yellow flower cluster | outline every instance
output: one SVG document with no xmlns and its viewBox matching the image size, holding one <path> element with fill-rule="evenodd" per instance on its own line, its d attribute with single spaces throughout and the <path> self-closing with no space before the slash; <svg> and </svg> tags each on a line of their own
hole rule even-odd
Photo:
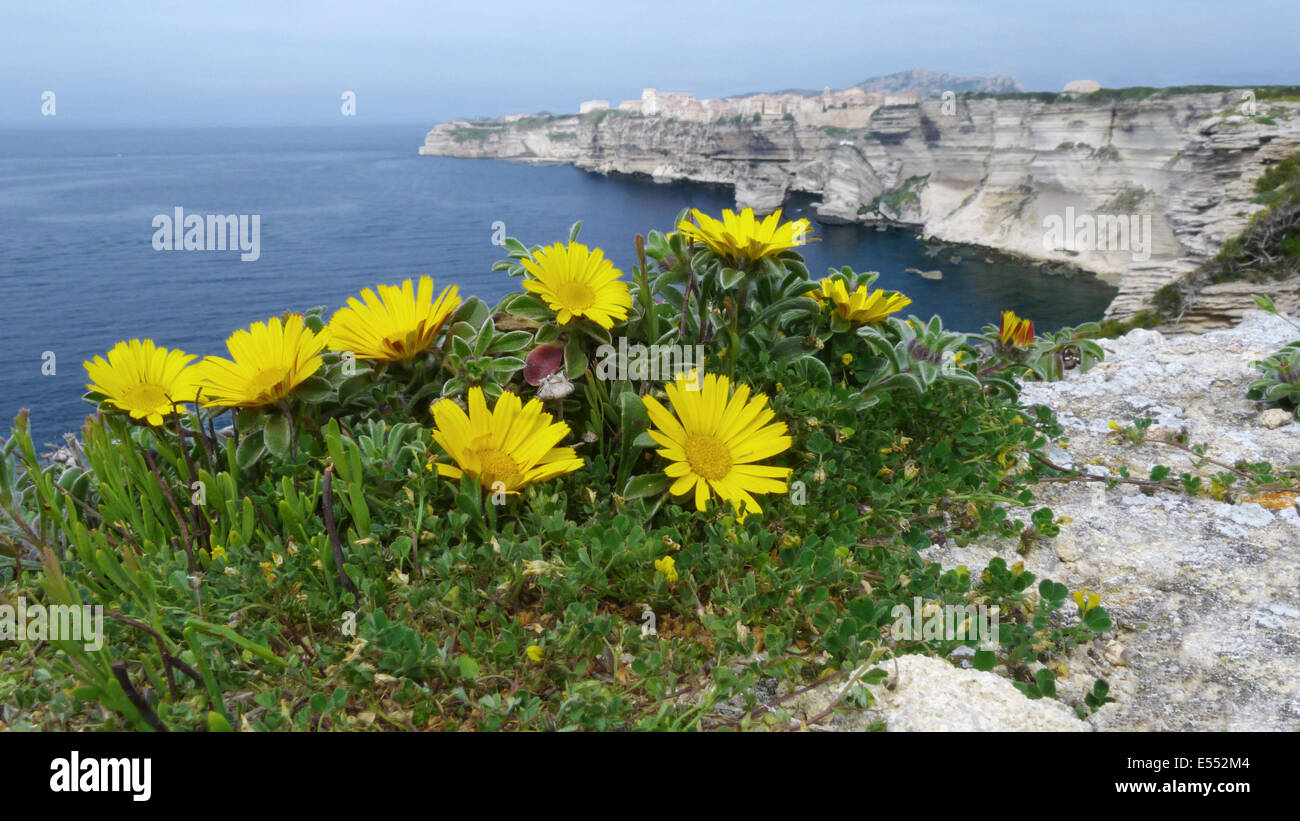
<svg viewBox="0 0 1300 821">
<path fill-rule="evenodd" d="M 678 580 L 679 575 L 675 567 L 675 560 L 670 556 L 666 556 L 655 561 L 654 566 L 656 571 L 663 574 L 670 584 L 674 583 Z"/>
<path fill-rule="evenodd" d="M 1099 594 L 1091 593 L 1085 589 L 1076 592 L 1071 596 L 1079 609 L 1080 613 L 1083 614 L 1099 606 L 1100 602 L 1100 598 Z"/>
<path fill-rule="evenodd" d="M 408 363 L 433 348 L 462 301 L 454 285 L 435 293 L 432 278 L 367 288 L 337 311 L 325 327 L 296 314 L 271 318 L 237 331 L 226 340 L 229 358 L 210 356 L 194 365 L 195 356 L 158 346 L 151 340 L 130 340 L 85 363 L 90 389 L 104 404 L 157 427 L 187 404 L 211 408 L 261 408 L 283 404 L 324 366 L 327 348 L 378 362 Z M 791 469 L 760 463 L 792 447 L 785 423 L 775 421 L 766 397 L 716 374 L 683 374 L 665 388 L 671 411 L 650 395 L 642 400 L 654 426 L 649 432 L 668 463 L 664 470 L 672 496 L 692 495 L 699 511 L 714 494 L 742 515 L 762 511 L 754 495 L 786 492 Z M 541 399 L 524 400 L 506 389 L 490 408 L 482 387 L 470 387 L 465 406 L 446 398 L 432 404 L 433 439 L 446 457 L 434 456 L 427 467 L 452 480 L 467 476 L 492 492 L 516 494 L 524 487 L 582 469 L 586 463 L 572 447 L 561 446 L 571 428 L 545 411 Z M 583 318 L 606 330 L 627 319 L 633 302 L 619 270 L 598 250 L 573 242 L 539 249 L 521 263 L 527 274 L 522 287 L 550 308 L 561 326 Z M 779 212 L 758 223 L 749 209 L 738 216 L 726 211 L 721 222 L 694 211 L 696 224 L 682 223 L 682 232 L 735 260 L 757 261 L 803 243 L 807 220 L 781 223 Z M 678 578 L 670 556 L 655 565 L 671 582 Z M 268 581 L 275 578 L 274 566 L 266 566 Z"/>
<path fill-rule="evenodd" d="M 104 403 L 155 426 L 163 424 L 164 417 L 177 413 L 181 404 L 198 403 L 205 407 L 261 407 L 280 403 L 322 367 L 324 350 L 351 351 L 357 358 L 406 363 L 433 346 L 443 326 L 460 303 L 455 286 L 446 288 L 434 299 L 432 278 L 424 275 L 416 286 L 410 278 L 399 286 L 378 286 L 378 293 L 368 289 L 335 314 L 328 327 L 314 332 L 299 313 L 273 318 L 236 331 L 225 342 L 231 359 L 212 355 L 191 366 L 194 356 L 156 345 L 153 340 L 122 341 L 107 353 L 83 364 L 89 377 L 88 390 L 102 396 Z"/>
</svg>

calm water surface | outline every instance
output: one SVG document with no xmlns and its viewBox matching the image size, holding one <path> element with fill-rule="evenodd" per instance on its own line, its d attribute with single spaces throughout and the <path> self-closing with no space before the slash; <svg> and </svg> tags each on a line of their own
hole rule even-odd
<svg viewBox="0 0 1300 821">
<path fill-rule="evenodd" d="M 600 246 L 626 271 L 633 262 L 632 236 L 656 228 L 665 231 L 680 208 L 693 206 L 714 214 L 733 203 L 728 188 L 597 177 L 566 166 L 530 167 L 501 162 L 418 157 L 425 126 L 256 129 L 59 130 L 0 131 L 0 431 L 6 433 L 18 408 L 30 408 L 39 443 L 76 428 L 89 409 L 80 401 L 86 379 L 81 363 L 127 337 L 144 337 L 197 354 L 225 353 L 223 341 L 232 330 L 290 308 L 337 306 L 363 287 L 427 273 L 491 303 L 513 288 L 509 278 L 490 269 L 504 255 L 491 242 L 494 221 L 529 245 L 565 239 L 570 223 L 583 219 L 582 241 Z M 938 312 L 957 330 L 976 330 L 1010 307 L 1047 329 L 1099 318 L 1115 290 L 1090 277 L 1062 278 L 1011 262 L 984 263 L 984 252 L 928 248 L 909 232 L 817 225 L 805 255 L 815 276 L 840 265 L 881 272 L 880 286 L 906 291 L 915 300 L 909 310 L 925 317 Z M 241 263 L 238 252 L 154 251 L 152 218 L 180 206 L 189 214 L 260 214 L 260 260 Z M 929 281 L 903 272 L 906 267 L 943 270 L 943 281 Z M 793 203 L 791 213 L 805 213 L 806 203 Z"/>
</svg>

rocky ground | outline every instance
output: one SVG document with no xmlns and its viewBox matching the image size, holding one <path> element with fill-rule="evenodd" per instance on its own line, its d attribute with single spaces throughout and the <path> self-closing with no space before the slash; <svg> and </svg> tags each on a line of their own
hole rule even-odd
<svg viewBox="0 0 1300 821">
<path fill-rule="evenodd" d="M 1039 485 L 1038 501 L 1066 520 L 1057 539 L 1041 541 L 1022 557 L 1013 543 L 991 540 L 961 548 L 949 542 L 923 554 L 943 565 L 982 568 L 995 556 L 1021 562 L 1039 577 L 1098 592 L 1116 627 L 1094 645 L 1076 649 L 1058 688 L 1067 702 L 1077 703 L 1095 678 L 1107 679 L 1117 700 L 1082 723 L 1061 702 L 1027 700 L 1003 678 L 927 658 L 904 658 L 898 670 L 888 665 L 893 687 L 874 686 L 877 708 L 827 719 L 824 729 L 861 729 L 879 721 L 888 730 L 1300 730 L 1300 512 L 1295 493 L 1242 494 L 1227 501 L 1160 490 L 1149 494 L 1134 485 L 1070 482 Z M 1251 364 L 1300 336 L 1300 332 L 1278 317 L 1253 311 L 1235 328 L 1198 335 L 1167 336 L 1141 329 L 1104 344 L 1108 358 L 1085 375 L 1075 372 L 1063 382 L 1026 385 L 1023 401 L 1053 407 L 1066 434 L 1048 450 L 1052 461 L 1103 478 L 1126 466 L 1133 477 L 1146 478 L 1155 464 L 1211 476 L 1219 467 L 1193 465 L 1195 456 L 1156 441 L 1164 434 L 1186 430 L 1192 444 L 1207 443 L 1207 456 L 1230 465 L 1241 459 L 1283 466 L 1300 464 L 1300 426 L 1285 412 L 1268 410 L 1244 397 L 1255 372 Z M 797 716 L 819 715 L 836 691 L 827 688 L 790 700 Z M 1124 427 L 1143 417 L 1154 420 L 1145 443 L 1133 445 L 1111 429 L 1111 420 Z"/>
</svg>

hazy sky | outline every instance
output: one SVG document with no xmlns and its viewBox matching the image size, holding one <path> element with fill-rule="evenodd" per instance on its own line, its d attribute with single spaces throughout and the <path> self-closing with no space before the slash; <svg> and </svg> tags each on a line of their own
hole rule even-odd
<svg viewBox="0 0 1300 821">
<path fill-rule="evenodd" d="M 713 96 L 792 87 L 845 87 L 872 76 L 915 67 L 964 74 L 998 72 L 1013 75 L 1029 90 L 1057 90 L 1070 79 L 1095 79 L 1105 86 L 1191 84 L 1300 84 L 1299 0 L 1132 0 L 1087 2 L 796 0 L 601 1 L 465 0 L 460 2 L 235 0 L 174 2 L 105 0 L 5 0 L 0 15 L 0 126 L 41 125 L 41 93 L 55 91 L 58 125 L 222 125 L 342 122 L 340 96 L 345 89 L 357 94 L 357 123 L 430 122 L 469 115 L 576 110 L 579 100 L 637 98 L 643 85 Z"/>
</svg>

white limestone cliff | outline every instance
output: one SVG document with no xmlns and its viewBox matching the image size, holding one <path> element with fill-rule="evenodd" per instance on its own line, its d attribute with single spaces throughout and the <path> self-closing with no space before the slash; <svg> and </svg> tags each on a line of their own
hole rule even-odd
<svg viewBox="0 0 1300 821">
<path fill-rule="evenodd" d="M 770 213 L 794 190 L 821 196 L 816 216 L 825 223 L 889 221 L 908 224 L 939 240 L 980 245 L 1095 272 L 1121 289 L 1106 315 L 1123 319 L 1144 309 L 1157 289 L 1189 272 L 1244 228 L 1255 211 L 1253 181 L 1269 165 L 1300 150 L 1300 103 L 1259 103 L 1256 117 L 1241 109 L 1242 92 L 1157 95 L 1143 100 L 931 99 L 918 104 L 874 107 L 862 128 L 808 125 L 793 118 L 769 116 L 700 122 L 607 109 L 579 116 L 516 118 L 511 122 L 456 122 L 437 126 L 426 135 L 420 154 L 570 164 L 595 172 L 645 175 L 661 182 L 694 181 L 733 185 L 738 205 Z M 1295 282 L 1264 286 L 1229 283 L 1206 290 L 1183 316 L 1187 328 L 1228 325 L 1252 305 L 1250 293 L 1271 292 L 1286 311 L 1300 294 Z M 1052 221 L 1074 216 L 1124 215 L 1151 229 L 1121 250 L 1053 244 L 1047 234 Z"/>
</svg>

